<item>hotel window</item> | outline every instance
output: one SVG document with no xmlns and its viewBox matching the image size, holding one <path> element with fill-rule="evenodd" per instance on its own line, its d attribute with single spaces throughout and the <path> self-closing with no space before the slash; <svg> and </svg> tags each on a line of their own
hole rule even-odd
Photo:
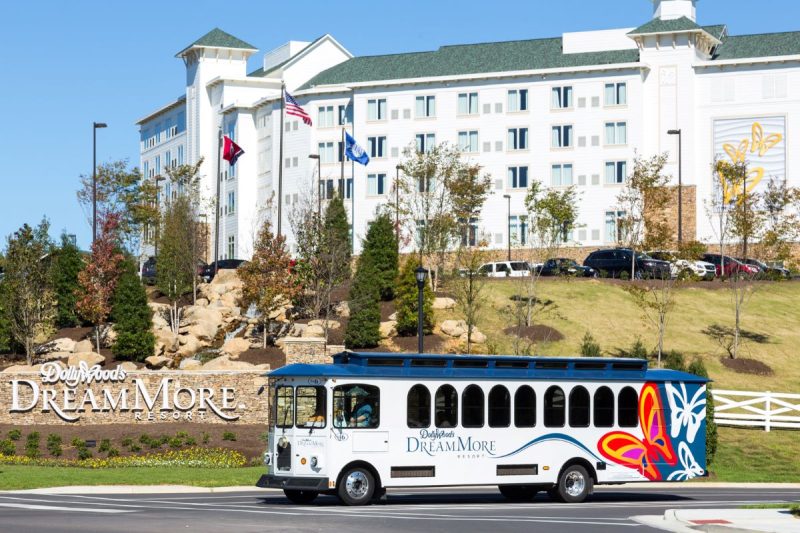
<svg viewBox="0 0 800 533">
<path fill-rule="evenodd" d="M 609 122 L 605 124 L 605 145 L 623 145 L 627 144 L 627 126 L 626 122 Z"/>
<path fill-rule="evenodd" d="M 474 153 L 479 152 L 478 131 L 463 131 L 458 133 L 458 145 L 461 150 L 465 152 Z"/>
<path fill-rule="evenodd" d="M 573 168 L 572 164 L 558 164 L 556 165 L 552 165 L 551 170 L 551 184 L 553 187 L 570 186 L 573 184 Z"/>
<path fill-rule="evenodd" d="M 146 177 L 152 177 L 150 174 L 150 170 L 149 163 L 148 161 L 144 161 L 142 167 L 143 171 L 143 175 Z"/>
<path fill-rule="evenodd" d="M 168 168 L 174 167 L 173 160 L 172 162 L 171 155 L 171 151 L 166 151 L 165 154 L 165 167 Z"/>
<path fill-rule="evenodd" d="M 423 192 L 431 192 L 436 186 L 436 177 L 419 177 L 417 183 L 417 191 L 422 193 Z"/>
<path fill-rule="evenodd" d="M 322 199 L 329 200 L 333 199 L 335 187 L 334 188 L 335 180 L 329 179 L 323 180 L 319 183 L 320 190 L 319 193 Z"/>
<path fill-rule="evenodd" d="M 615 243 L 623 240 L 623 230 L 621 222 L 626 217 L 626 211 L 605 211 L 605 241 L 608 243 Z"/>
<path fill-rule="evenodd" d="M 611 83 L 605 84 L 605 106 L 621 106 L 627 104 L 627 85 L 624 83 Z"/>
<path fill-rule="evenodd" d="M 161 142 L 161 131 L 162 125 L 163 124 L 159 123 L 156 125 L 155 140 L 156 144 L 157 143 Z"/>
<path fill-rule="evenodd" d="M 380 173 L 378 174 L 368 174 L 367 179 L 368 190 L 367 192 L 368 196 L 383 196 L 386 192 L 386 173 Z"/>
<path fill-rule="evenodd" d="M 228 250 L 228 257 L 226 258 L 231 259 L 235 258 L 235 236 L 231 234 L 228 238 L 227 246 Z"/>
<path fill-rule="evenodd" d="M 508 143 L 507 141 L 508 150 L 526 150 L 528 147 L 528 128 L 512 128 L 508 130 Z"/>
<path fill-rule="evenodd" d="M 334 106 L 323 106 L 318 108 L 318 124 L 317 122 L 319 128 L 326 128 L 334 126 Z"/>
<path fill-rule="evenodd" d="M 570 125 L 565 125 L 561 126 L 552 126 L 552 137 L 551 146 L 554 148 L 567 148 L 573 146 L 573 127 Z"/>
<path fill-rule="evenodd" d="M 369 156 L 372 158 L 381 158 L 386 157 L 386 136 L 379 136 L 375 137 L 368 137 L 368 146 Z"/>
<path fill-rule="evenodd" d="M 527 243 L 528 225 L 526 216 L 510 216 L 510 231 L 511 241 L 513 244 L 526 245 Z"/>
<path fill-rule="evenodd" d="M 435 134 L 431 133 L 427 133 L 425 134 L 418 134 L 415 136 L 416 142 L 416 150 L 421 153 L 426 153 L 430 151 L 434 148 L 436 142 L 435 139 Z"/>
<path fill-rule="evenodd" d="M 168 132 L 168 138 L 177 135 L 178 126 L 177 125 L 173 125 L 169 127 Z"/>
<path fill-rule="evenodd" d="M 552 98 L 551 103 L 551 107 L 554 109 L 568 109 L 573 107 L 573 90 L 571 86 L 565 86 L 563 87 L 553 87 L 551 91 Z"/>
<path fill-rule="evenodd" d="M 349 110 L 351 109 L 349 105 L 338 105 L 338 125 L 342 126 L 351 123 Z"/>
<path fill-rule="evenodd" d="M 184 163 L 184 147 L 182 146 L 178 146 L 177 153 L 177 164 L 179 165 L 183 165 Z"/>
<path fill-rule="evenodd" d="M 227 196 L 227 200 L 226 211 L 227 215 L 231 215 L 235 213 L 235 191 L 230 191 Z"/>
<path fill-rule="evenodd" d="M 161 160 L 160 156 L 156 156 L 155 159 L 155 171 L 156 175 L 161 175 Z"/>
<path fill-rule="evenodd" d="M 350 199 L 352 195 L 353 189 L 353 182 L 352 178 L 347 178 L 343 184 L 341 179 L 339 179 L 339 185 L 340 191 L 344 188 L 344 199 Z"/>
<path fill-rule="evenodd" d="M 166 181 L 165 185 L 164 186 L 164 197 L 166 202 L 168 202 L 172 199 L 173 199 L 172 189 L 172 185 L 170 181 Z"/>
<path fill-rule="evenodd" d="M 332 163 L 336 162 L 335 157 L 334 146 L 334 142 L 322 142 L 318 144 L 318 152 L 320 159 L 320 163 Z"/>
<path fill-rule="evenodd" d="M 436 116 L 435 96 L 417 96 L 415 100 L 416 104 L 416 118 L 428 118 Z"/>
<path fill-rule="evenodd" d="M 508 111 L 511 112 L 528 111 L 528 89 L 521 89 L 519 90 L 508 90 Z"/>
<path fill-rule="evenodd" d="M 478 225 L 478 218 L 470 218 L 468 223 L 466 219 L 460 219 L 459 222 L 462 228 L 461 231 L 461 242 L 462 246 L 468 246 L 473 247 L 477 245 Z"/>
<path fill-rule="evenodd" d="M 621 184 L 625 182 L 627 174 L 627 161 L 616 161 L 614 162 L 606 162 L 605 167 L 605 184 Z"/>
<path fill-rule="evenodd" d="M 520 166 L 518 167 L 508 167 L 508 187 L 511 189 L 527 189 L 528 185 L 528 166 Z"/>
<path fill-rule="evenodd" d="M 368 101 L 368 121 L 379 121 L 386 120 L 387 116 L 387 103 L 386 99 L 372 99 Z"/>
<path fill-rule="evenodd" d="M 472 92 L 470 93 L 460 93 L 458 96 L 458 115 L 473 115 L 478 114 L 478 92 Z"/>
</svg>

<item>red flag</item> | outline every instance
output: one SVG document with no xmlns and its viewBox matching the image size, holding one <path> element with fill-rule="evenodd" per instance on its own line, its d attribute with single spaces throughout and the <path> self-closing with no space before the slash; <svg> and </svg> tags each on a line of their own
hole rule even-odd
<svg viewBox="0 0 800 533">
<path fill-rule="evenodd" d="M 240 156 L 244 154 L 244 150 L 234 142 L 233 142 L 227 135 L 223 137 L 223 159 L 229 162 L 230 166 L 233 167 Z"/>
</svg>

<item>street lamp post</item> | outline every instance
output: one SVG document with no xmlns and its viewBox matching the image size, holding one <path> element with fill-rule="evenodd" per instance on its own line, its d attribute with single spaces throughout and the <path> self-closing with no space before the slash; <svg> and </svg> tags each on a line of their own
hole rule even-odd
<svg viewBox="0 0 800 533">
<path fill-rule="evenodd" d="M 156 193 L 156 208 L 157 212 L 156 231 L 156 236 L 154 244 L 154 255 L 157 259 L 158 253 L 158 244 L 160 236 L 160 217 L 161 213 L 160 206 L 160 189 L 159 182 L 166 179 L 159 175 L 155 177 Z"/>
<path fill-rule="evenodd" d="M 105 123 L 93 122 L 93 162 L 92 185 L 92 202 L 93 206 L 92 213 L 92 220 L 93 232 L 92 245 L 96 241 L 97 235 L 97 190 L 96 167 L 96 130 L 100 128 L 106 128 L 107 124 Z"/>
<path fill-rule="evenodd" d="M 508 249 L 507 260 L 511 262 L 511 225 L 510 210 L 511 196 L 507 194 L 503 196 L 507 201 L 507 227 Z"/>
<path fill-rule="evenodd" d="M 394 185 L 395 191 L 395 229 L 398 251 L 400 246 L 399 223 L 399 176 L 400 172 L 403 168 L 402 165 L 396 165 L 396 177 Z"/>
<path fill-rule="evenodd" d="M 307 158 L 317 161 L 317 175 L 318 173 L 317 186 L 318 204 L 318 208 L 317 212 L 318 218 L 321 217 L 321 198 L 322 194 L 321 181 L 321 158 L 319 154 L 309 154 Z"/>
<path fill-rule="evenodd" d="M 417 283 L 418 293 L 418 353 L 423 353 L 423 348 L 424 330 L 423 326 L 424 322 L 424 286 L 426 282 L 427 270 L 420 266 L 415 271 L 415 275 Z"/>
<path fill-rule="evenodd" d="M 679 247 L 682 243 L 682 129 L 672 129 L 667 132 L 670 135 L 678 135 L 678 213 L 678 234 L 677 238 Z"/>
</svg>

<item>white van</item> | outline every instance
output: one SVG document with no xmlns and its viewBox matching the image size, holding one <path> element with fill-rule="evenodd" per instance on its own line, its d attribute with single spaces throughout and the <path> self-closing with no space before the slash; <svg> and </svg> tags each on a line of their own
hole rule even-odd
<svg viewBox="0 0 800 533">
<path fill-rule="evenodd" d="M 479 272 L 488 277 L 526 277 L 531 275 L 532 269 L 530 265 L 527 261 L 504 261 L 500 262 L 486 263 L 480 267 Z"/>
</svg>

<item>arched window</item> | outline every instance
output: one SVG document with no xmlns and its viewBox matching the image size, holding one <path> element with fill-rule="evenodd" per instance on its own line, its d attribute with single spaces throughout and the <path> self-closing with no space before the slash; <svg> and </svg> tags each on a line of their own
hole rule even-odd
<svg viewBox="0 0 800 533">
<path fill-rule="evenodd" d="M 473 428 L 482 427 L 484 424 L 484 394 L 481 388 L 476 385 L 471 385 L 466 388 L 462 394 L 462 427 Z"/>
<path fill-rule="evenodd" d="M 570 427 L 589 427 L 590 405 L 590 396 L 587 390 L 581 386 L 577 386 L 572 389 L 569 396 L 569 423 Z"/>
<path fill-rule="evenodd" d="M 505 427 L 509 427 L 511 414 L 510 403 L 510 394 L 507 388 L 501 385 L 497 385 L 490 390 L 488 403 L 489 413 L 489 426 L 494 428 Z"/>
<path fill-rule="evenodd" d="M 458 412 L 458 399 L 456 389 L 450 385 L 443 385 L 436 391 L 435 404 L 435 424 L 437 428 L 452 428 L 457 426 Z"/>
<path fill-rule="evenodd" d="M 614 395 L 610 388 L 604 386 L 597 389 L 594 395 L 594 403 L 593 410 L 595 427 L 612 427 L 614 424 Z"/>
<path fill-rule="evenodd" d="M 429 428 L 431 420 L 431 398 L 429 390 L 424 385 L 415 385 L 409 391 L 407 398 L 407 424 L 409 428 Z"/>
<path fill-rule="evenodd" d="M 544 422 L 546 427 L 563 427 L 565 424 L 565 396 L 563 390 L 557 386 L 552 386 L 545 392 L 544 405 Z"/>
<path fill-rule="evenodd" d="M 618 425 L 621 427 L 638 427 L 638 393 L 631 387 L 625 387 L 619 392 L 618 407 Z"/>
<path fill-rule="evenodd" d="M 515 394 L 514 405 L 515 426 L 521 428 L 534 427 L 536 423 L 536 396 L 535 391 L 529 386 L 525 385 L 518 388 Z"/>
</svg>

